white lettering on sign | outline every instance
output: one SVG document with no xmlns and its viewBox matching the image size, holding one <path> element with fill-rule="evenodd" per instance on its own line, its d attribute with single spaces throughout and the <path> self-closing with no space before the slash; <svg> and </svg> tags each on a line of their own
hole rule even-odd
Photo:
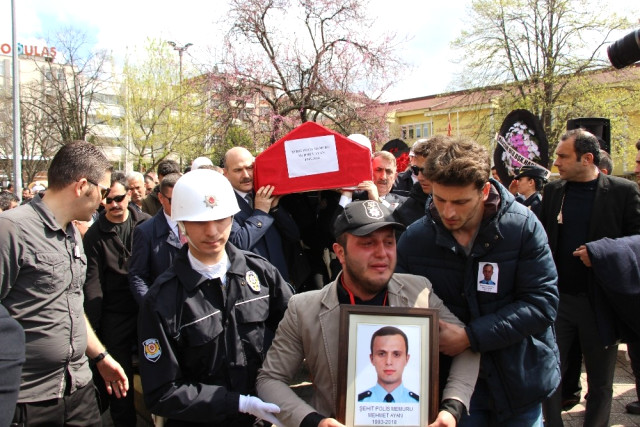
<svg viewBox="0 0 640 427">
<path fill-rule="evenodd" d="M 293 178 L 332 172 L 335 172 L 339 170 L 335 137 L 331 135 L 291 140 L 284 141 L 285 153 L 289 178 Z"/>
<path fill-rule="evenodd" d="M 420 425 L 420 408 L 419 404 L 370 403 L 356 403 L 356 408 L 354 425 L 377 425 L 408 426 L 413 426 Z"/>
</svg>

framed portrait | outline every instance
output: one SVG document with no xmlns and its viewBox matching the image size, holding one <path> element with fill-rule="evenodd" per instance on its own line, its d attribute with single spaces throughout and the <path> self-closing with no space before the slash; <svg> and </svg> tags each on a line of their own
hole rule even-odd
<svg viewBox="0 0 640 427">
<path fill-rule="evenodd" d="M 422 427 L 436 419 L 438 408 L 438 310 L 422 308 L 409 308 L 351 305 L 342 305 L 339 332 L 341 345 L 339 351 L 337 420 L 350 427 L 389 426 L 401 426 Z"/>
</svg>

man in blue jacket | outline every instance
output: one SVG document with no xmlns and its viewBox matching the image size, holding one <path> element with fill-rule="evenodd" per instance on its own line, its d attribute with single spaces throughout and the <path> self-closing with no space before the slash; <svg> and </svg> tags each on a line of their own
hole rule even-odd
<svg viewBox="0 0 640 427">
<path fill-rule="evenodd" d="M 293 243 L 300 241 L 300 234 L 297 226 L 289 214 L 284 208 L 279 205 L 280 196 L 273 196 L 274 187 L 269 185 L 254 190 L 253 176 L 254 158 L 250 152 L 242 147 L 233 147 L 225 153 L 223 172 L 233 187 L 240 210 L 234 217 L 229 241 L 240 249 L 250 251 L 265 258 L 276 267 L 284 279 L 289 281 L 289 270 L 291 266 L 286 257 L 285 245 L 289 246 Z"/>
<path fill-rule="evenodd" d="M 399 241 L 397 271 L 423 275 L 433 283 L 434 290 L 454 314 L 466 324 L 464 328 L 440 321 L 440 352 L 453 357 L 468 348 L 482 354 L 480 373 L 470 405 L 470 414 L 463 417 L 460 425 L 542 426 L 542 401 L 557 388 L 560 378 L 559 356 L 552 328 L 558 306 L 557 275 L 544 230 L 532 212 L 517 202 L 505 188 L 490 178 L 490 161 L 486 149 L 473 141 L 453 140 L 434 149 L 425 162 L 425 175 L 432 183 L 433 198 L 427 209 L 426 216 L 409 227 Z M 494 265 L 494 286 L 480 284 L 484 264 Z M 449 368 L 450 359 L 441 357 L 440 374 L 445 376 Z"/>
<path fill-rule="evenodd" d="M 157 195 L 162 207 L 150 220 L 144 222 L 134 229 L 132 253 L 129 262 L 129 286 L 136 301 L 141 304 L 146 293 L 157 277 L 170 267 L 179 250 L 183 245 L 178 228 L 177 222 L 171 220 L 171 203 L 173 188 L 181 175 L 177 173 L 172 173 L 162 178 Z"/>
</svg>

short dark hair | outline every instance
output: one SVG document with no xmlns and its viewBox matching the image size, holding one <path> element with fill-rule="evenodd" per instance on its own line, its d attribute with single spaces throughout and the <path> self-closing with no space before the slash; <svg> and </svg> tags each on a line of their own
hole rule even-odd
<svg viewBox="0 0 640 427">
<path fill-rule="evenodd" d="M 161 161 L 158 165 L 157 170 L 158 175 L 166 176 L 172 173 L 181 173 L 180 168 L 177 162 L 169 159 L 166 159 Z"/>
<path fill-rule="evenodd" d="M 116 183 L 118 183 L 122 185 L 127 192 L 129 189 L 128 181 L 126 175 L 121 171 L 117 171 L 112 173 L 111 177 L 110 186 L 112 186 Z"/>
<path fill-rule="evenodd" d="M 101 180 L 106 172 L 112 171 L 113 167 L 104 155 L 92 144 L 85 141 L 73 141 L 63 146 L 55 155 L 48 169 L 48 185 L 50 189 L 56 190 L 60 190 L 70 184 L 78 181 L 83 178 L 93 182 L 97 182 Z"/>
<path fill-rule="evenodd" d="M 165 176 L 164 176 L 160 184 L 160 192 L 162 192 L 168 188 L 173 188 L 178 180 L 182 175 L 178 173 L 171 173 Z"/>
<path fill-rule="evenodd" d="M 582 128 L 578 128 L 569 131 L 562 135 L 561 140 L 564 141 L 574 137 L 574 151 L 576 154 L 576 160 L 580 161 L 583 155 L 589 153 L 593 154 L 593 162 L 595 166 L 599 166 L 600 160 L 600 145 L 598 139 L 593 134 Z"/>
<path fill-rule="evenodd" d="M 376 337 L 383 336 L 401 335 L 405 342 L 405 350 L 408 355 L 408 339 L 406 334 L 400 329 L 396 327 L 390 326 L 384 326 L 373 333 L 371 338 L 370 349 L 372 355 L 373 353 L 373 344 Z"/>
<path fill-rule="evenodd" d="M 148 181 L 155 182 L 155 181 L 154 177 L 147 173 L 145 175 L 144 173 L 144 178 L 145 182 Z"/>
<path fill-rule="evenodd" d="M 635 145 L 636 149 L 640 151 L 640 138 L 636 143 Z"/>
<path fill-rule="evenodd" d="M 426 178 L 438 184 L 453 186 L 466 186 L 472 183 L 479 191 L 488 182 L 490 173 L 490 161 L 488 152 L 483 146 L 470 139 L 459 138 L 450 140 L 443 144 L 436 144 L 425 162 L 424 173 Z"/>
<path fill-rule="evenodd" d="M 18 197 L 11 192 L 10 191 L 2 190 L 4 191 L 0 191 L 0 208 L 3 212 L 9 209 L 11 205 L 11 202 L 15 202 L 17 203 L 20 201 Z"/>
<path fill-rule="evenodd" d="M 614 168 L 613 161 L 611 155 L 604 150 L 600 149 L 600 160 L 599 165 L 598 165 L 600 169 L 606 169 L 608 175 L 611 175 L 613 171 L 613 166 Z"/>
</svg>

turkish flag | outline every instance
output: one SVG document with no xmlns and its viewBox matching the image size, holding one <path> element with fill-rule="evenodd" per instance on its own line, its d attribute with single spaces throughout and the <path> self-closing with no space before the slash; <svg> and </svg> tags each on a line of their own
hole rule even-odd
<svg viewBox="0 0 640 427">
<path fill-rule="evenodd" d="M 291 131 L 256 157 L 254 167 L 254 189 L 268 185 L 275 186 L 274 194 L 277 195 L 309 191 L 352 187 L 357 186 L 360 182 L 372 179 L 371 154 L 367 148 L 338 133 L 313 122 L 306 122 Z"/>
</svg>

